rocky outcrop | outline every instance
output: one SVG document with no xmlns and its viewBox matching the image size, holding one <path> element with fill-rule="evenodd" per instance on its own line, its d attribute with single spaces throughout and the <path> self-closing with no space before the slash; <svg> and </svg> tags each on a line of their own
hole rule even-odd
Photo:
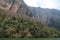
<svg viewBox="0 0 60 40">
<path fill-rule="evenodd" d="M 8 10 L 9 9 L 11 5 L 9 5 L 6 1 L 2 0 L 0 0 L 0 8 L 3 9 Z"/>
<path fill-rule="evenodd" d="M 27 15 L 31 17 L 33 17 L 33 14 L 29 8 L 24 2 L 23 0 L 0 0 L 0 7 L 1 9 L 10 10 L 13 12 L 23 14 Z"/>
</svg>

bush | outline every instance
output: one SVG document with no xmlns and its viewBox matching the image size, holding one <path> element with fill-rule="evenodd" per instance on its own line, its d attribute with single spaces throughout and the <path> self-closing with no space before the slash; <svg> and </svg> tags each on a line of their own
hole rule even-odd
<svg viewBox="0 0 60 40">
<path fill-rule="evenodd" d="M 24 15 L 20 14 L 13 13 L 9 11 L 5 11 L 0 9 L 0 38 L 10 38 L 8 37 L 15 38 L 22 38 L 26 37 L 35 38 L 51 38 L 55 37 L 53 38 L 57 37 L 55 38 L 60 37 L 60 32 L 55 29 L 56 28 L 51 28 L 48 26 L 43 25 L 41 22 L 35 20 Z"/>
</svg>

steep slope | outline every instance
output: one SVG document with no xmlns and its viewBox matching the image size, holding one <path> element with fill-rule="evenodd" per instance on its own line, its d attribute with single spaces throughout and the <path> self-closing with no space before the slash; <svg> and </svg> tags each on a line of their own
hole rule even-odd
<svg viewBox="0 0 60 40">
<path fill-rule="evenodd" d="M 25 15 L 32 17 L 32 13 L 29 8 L 24 2 L 23 0 L 0 0 L 0 7 L 1 9 L 10 10 L 15 13 L 19 13 L 22 14 L 23 13 Z"/>
<path fill-rule="evenodd" d="M 44 25 L 40 22 L 28 17 L 24 15 L 15 13 L 8 11 L 0 10 L 0 38 L 21 38 L 22 36 L 22 38 L 26 37 L 27 39 L 27 37 L 34 38 L 49 38 L 60 37 L 60 34 L 56 29 L 52 28 L 49 27 Z"/>
<path fill-rule="evenodd" d="M 45 24 L 50 25 L 48 26 L 53 26 L 59 30 L 60 30 L 60 10 L 52 9 L 46 9 L 38 7 L 33 8 L 35 7 L 31 7 L 29 8 L 33 11 L 31 12 L 34 12 L 35 17 L 33 18 L 40 20 Z"/>
</svg>

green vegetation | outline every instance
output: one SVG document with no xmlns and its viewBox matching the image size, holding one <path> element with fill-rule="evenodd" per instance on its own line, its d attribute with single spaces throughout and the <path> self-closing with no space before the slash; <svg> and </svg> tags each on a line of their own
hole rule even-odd
<svg viewBox="0 0 60 40">
<path fill-rule="evenodd" d="M 42 24 L 42 23 L 35 20 L 24 15 L 20 14 L 13 13 L 8 11 L 4 11 L 0 9 L 0 38 L 53 38 L 57 37 L 55 38 L 60 37 L 60 34 L 56 29 L 52 28 L 49 27 Z"/>
</svg>

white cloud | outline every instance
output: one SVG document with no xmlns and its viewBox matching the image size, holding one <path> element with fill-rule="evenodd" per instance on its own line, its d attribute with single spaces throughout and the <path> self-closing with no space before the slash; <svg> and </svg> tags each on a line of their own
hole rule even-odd
<svg viewBox="0 0 60 40">
<path fill-rule="evenodd" d="M 35 0 L 24 0 L 25 2 L 28 6 L 32 6 L 37 7 L 38 6 L 37 3 L 39 1 Z"/>
<path fill-rule="evenodd" d="M 54 2 L 51 0 L 43 0 L 41 3 L 40 1 L 38 2 L 42 5 L 39 5 L 43 8 L 56 8 Z"/>
<path fill-rule="evenodd" d="M 39 6 L 43 8 L 50 8 L 59 9 L 60 7 L 60 3 L 59 5 L 60 1 L 59 3 L 60 0 L 24 0 L 26 4 L 30 6 L 37 7 Z"/>
</svg>

